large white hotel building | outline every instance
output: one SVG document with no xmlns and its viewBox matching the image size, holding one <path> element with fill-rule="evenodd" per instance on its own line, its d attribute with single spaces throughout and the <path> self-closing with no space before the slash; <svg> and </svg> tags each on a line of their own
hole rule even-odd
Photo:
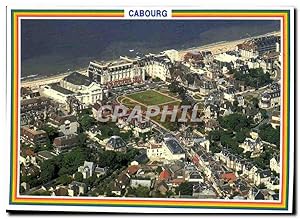
<svg viewBox="0 0 300 219">
<path fill-rule="evenodd" d="M 105 85 L 109 87 L 113 87 L 133 83 L 140 83 L 144 81 L 147 74 L 153 78 L 159 78 L 165 82 L 170 76 L 170 69 L 175 61 L 177 61 L 178 53 L 176 50 L 169 50 L 168 53 L 163 52 L 158 54 L 150 54 L 140 57 L 130 58 L 126 56 L 121 56 L 119 60 L 111 62 L 103 62 L 91 61 L 88 68 L 88 75 L 92 80 L 97 82 L 102 85 Z"/>
</svg>

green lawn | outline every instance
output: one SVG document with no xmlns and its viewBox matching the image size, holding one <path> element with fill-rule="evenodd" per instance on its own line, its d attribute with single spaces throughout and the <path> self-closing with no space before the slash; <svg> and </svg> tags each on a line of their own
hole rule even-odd
<svg viewBox="0 0 300 219">
<path fill-rule="evenodd" d="M 148 106 L 153 105 L 158 105 L 173 101 L 177 101 L 176 100 L 172 98 L 159 93 L 153 90 L 147 90 L 149 91 L 145 91 L 132 94 L 126 96 L 136 101 Z"/>
</svg>

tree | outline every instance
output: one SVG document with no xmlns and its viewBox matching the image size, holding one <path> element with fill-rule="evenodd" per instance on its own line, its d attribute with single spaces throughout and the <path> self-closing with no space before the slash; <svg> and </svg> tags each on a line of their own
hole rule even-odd
<svg viewBox="0 0 300 219">
<path fill-rule="evenodd" d="M 280 128 L 278 127 L 275 129 L 273 128 L 271 124 L 265 124 L 261 126 L 260 125 L 259 137 L 260 135 L 261 139 L 267 142 L 277 145 L 279 148 L 280 144 Z"/>
<path fill-rule="evenodd" d="M 41 166 L 41 172 L 40 176 L 42 183 L 45 183 L 57 177 L 58 168 L 56 164 L 55 165 L 54 160 L 50 159 L 52 160 L 47 160 L 42 163 Z"/>
<path fill-rule="evenodd" d="M 57 128 L 53 127 L 49 125 L 45 124 L 41 129 L 45 131 L 47 133 L 50 143 L 51 144 L 55 138 L 59 136 L 59 134 Z"/>
<path fill-rule="evenodd" d="M 236 138 L 237 142 L 241 143 L 244 142 L 245 138 L 246 140 L 246 135 L 244 131 L 240 130 L 242 131 L 237 132 L 236 134 Z"/>
<path fill-rule="evenodd" d="M 263 109 L 260 109 L 261 115 L 262 113 L 262 118 L 264 119 L 268 119 L 269 116 L 268 115 L 267 110 Z"/>
<path fill-rule="evenodd" d="M 89 129 L 95 122 L 94 118 L 93 118 L 89 115 L 87 114 L 82 115 L 79 119 L 79 122 L 81 126 L 84 131 Z"/>
<path fill-rule="evenodd" d="M 128 194 L 134 195 L 136 197 L 149 197 L 150 190 L 149 189 L 149 188 L 139 185 L 138 187 L 132 188 L 134 187 L 129 187 L 128 190 Z"/>
<path fill-rule="evenodd" d="M 83 174 L 80 172 L 76 172 L 74 175 L 74 180 L 79 182 L 83 182 Z"/>
<path fill-rule="evenodd" d="M 272 80 L 269 73 L 264 73 L 262 69 L 263 68 L 258 68 L 254 69 L 250 69 L 248 74 L 244 74 L 242 71 L 238 71 L 234 72 L 234 76 L 237 80 L 242 81 L 244 82 L 246 86 L 249 86 L 257 88 L 264 86 L 271 83 L 272 81 Z"/>
<path fill-rule="evenodd" d="M 214 131 L 209 132 L 209 139 L 212 141 L 220 141 L 220 131 L 216 130 L 212 130 Z"/>
<path fill-rule="evenodd" d="M 160 166 L 158 166 L 156 170 L 156 173 L 159 174 L 163 171 L 162 167 Z"/>
<path fill-rule="evenodd" d="M 257 98 L 253 97 L 251 100 L 252 104 L 255 108 L 259 108 L 259 100 Z"/>
<path fill-rule="evenodd" d="M 70 184 L 72 181 L 72 177 L 68 176 L 70 175 L 64 174 L 66 175 L 63 175 L 58 178 L 58 182 L 61 184 L 66 185 Z"/>
<path fill-rule="evenodd" d="M 237 113 L 235 113 L 223 117 L 219 117 L 218 120 L 221 126 L 226 129 L 237 132 L 238 131 L 242 130 L 241 129 L 249 127 L 249 126 L 251 122 L 245 115 Z"/>
</svg>

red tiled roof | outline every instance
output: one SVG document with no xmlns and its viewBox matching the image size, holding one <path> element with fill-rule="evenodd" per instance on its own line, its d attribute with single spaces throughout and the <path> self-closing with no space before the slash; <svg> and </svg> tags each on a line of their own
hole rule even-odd
<svg viewBox="0 0 300 219">
<path fill-rule="evenodd" d="M 237 178 L 236 177 L 234 173 L 224 173 L 222 176 L 223 179 L 227 181 L 236 181 Z"/>
<path fill-rule="evenodd" d="M 160 173 L 159 178 L 161 180 L 167 180 L 171 177 L 170 173 L 166 170 L 164 170 Z"/>
<path fill-rule="evenodd" d="M 129 167 L 128 167 L 127 171 L 129 175 L 132 175 L 136 173 L 140 168 L 138 165 L 133 165 Z"/>
</svg>

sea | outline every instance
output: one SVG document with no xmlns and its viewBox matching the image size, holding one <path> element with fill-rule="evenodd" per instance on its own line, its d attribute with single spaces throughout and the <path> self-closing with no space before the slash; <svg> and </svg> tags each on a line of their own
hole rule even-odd
<svg viewBox="0 0 300 219">
<path fill-rule="evenodd" d="M 280 22 L 273 20 L 168 20 L 30 20 L 22 20 L 21 27 L 21 78 L 42 77 L 58 74 L 82 68 L 87 68 L 89 61 L 94 60 L 103 61 L 116 59 L 122 55 L 130 55 L 160 52 L 166 49 L 186 49 L 192 47 L 223 41 L 236 40 L 280 30 Z"/>
</svg>

